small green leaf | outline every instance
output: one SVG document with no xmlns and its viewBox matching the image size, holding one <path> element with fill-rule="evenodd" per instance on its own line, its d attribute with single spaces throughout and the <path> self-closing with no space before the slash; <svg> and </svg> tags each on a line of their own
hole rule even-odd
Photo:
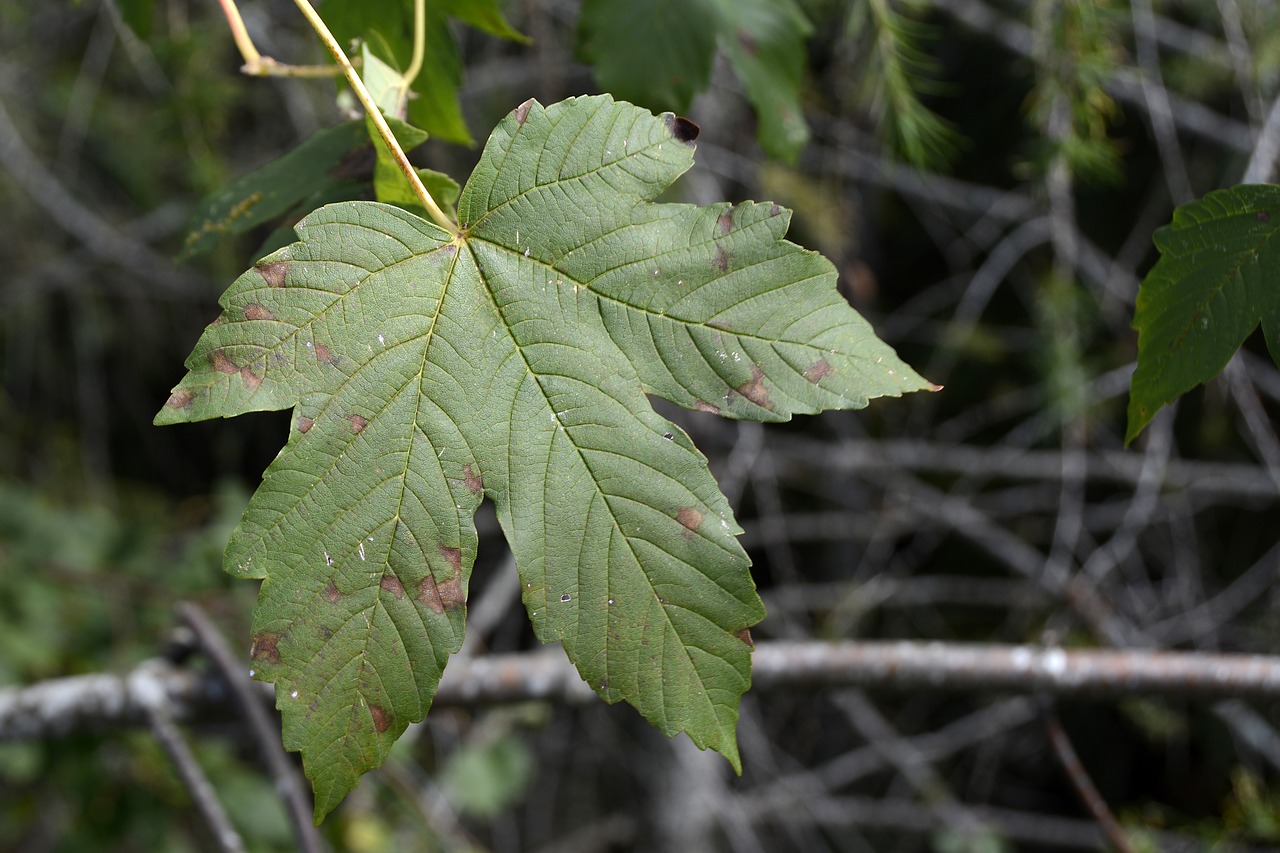
<svg viewBox="0 0 1280 853">
<path fill-rule="evenodd" d="M 226 567 L 233 575 L 264 579 L 254 620 L 253 660 L 257 678 L 275 682 L 287 747 L 298 750 L 315 787 L 317 818 L 332 809 L 365 771 L 381 764 L 399 733 L 426 714 L 447 658 L 461 646 L 465 600 L 478 542 L 472 516 L 484 496 L 491 500 L 516 560 L 526 607 L 539 639 L 560 642 L 588 684 L 608 702 L 627 701 L 669 736 L 682 731 L 740 766 L 735 735 L 739 699 L 750 683 L 749 627 L 764 617 L 731 509 L 686 433 L 653 411 L 648 394 L 691 408 L 754 420 L 787 420 L 793 413 L 866 406 L 868 398 L 929 388 L 835 292 L 836 271 L 827 260 L 784 240 L 790 212 L 769 202 L 700 207 L 652 201 L 692 164 L 694 127 L 600 95 L 544 107 L 526 101 L 496 128 L 458 202 L 463 229 L 456 237 L 416 215 L 377 202 L 348 202 L 321 208 L 297 226 L 297 242 L 245 272 L 222 297 L 223 316 L 207 328 L 187 362 L 189 371 L 155 419 L 163 424 L 293 406 L 293 429 L 227 546 Z"/>
<path fill-rule="evenodd" d="M 368 122 L 368 129 L 377 153 L 374 171 L 374 184 L 375 198 L 379 201 L 395 205 L 425 217 L 427 213 L 386 146 L 382 141 L 371 121 Z M 430 194 L 445 213 L 452 217 L 456 216 L 454 208 L 460 191 L 459 185 L 449 176 L 431 169 L 417 168 L 416 172 Z M 401 147 L 406 153 L 426 140 L 426 132 L 397 119 L 388 117 L 387 122 Z"/>
<path fill-rule="evenodd" d="M 1126 442 L 1131 442 L 1165 404 L 1217 375 L 1261 322 L 1273 357 L 1280 352 L 1280 197 L 1280 185 L 1251 185 L 1216 191 L 1176 209 L 1172 223 L 1156 231 L 1155 243 L 1162 256 L 1143 282 L 1136 303 L 1134 326 L 1139 331 L 1137 368 L 1132 379 Z"/>
<path fill-rule="evenodd" d="M 742 81 L 759 120 L 758 137 L 762 148 L 772 157 L 794 163 L 809 136 L 800 96 L 807 60 L 805 43 L 813 28 L 794 0 L 719 0 L 721 38 L 720 44 L 734 70 Z"/>
<path fill-rule="evenodd" d="M 225 235 L 242 233 L 282 216 L 308 197 L 319 194 L 329 197 L 354 198 L 364 182 L 346 167 L 348 159 L 369 141 L 362 122 L 354 121 L 316 133 L 292 151 L 237 179 L 203 201 L 192 215 L 191 228 L 181 254 L 183 259 L 211 250 Z"/>
<path fill-rule="evenodd" d="M 402 73 L 377 56 L 367 41 L 362 48 L 362 57 L 361 79 L 374 102 L 385 115 L 401 119 L 405 116 L 410 88 Z M 427 132 L 422 131 L 424 140 Z"/>
<path fill-rule="evenodd" d="M 633 0 L 624 4 L 605 0 L 584 0 L 579 17 L 578 52 L 583 60 L 593 65 L 600 86 L 618 97 L 655 110 L 686 111 L 693 96 L 707 87 L 715 54 L 719 21 L 712 0 Z"/>
</svg>

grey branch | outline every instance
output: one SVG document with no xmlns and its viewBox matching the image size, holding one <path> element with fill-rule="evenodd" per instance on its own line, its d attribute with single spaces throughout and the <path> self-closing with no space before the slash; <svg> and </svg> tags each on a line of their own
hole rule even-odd
<svg viewBox="0 0 1280 853">
<path fill-rule="evenodd" d="M 1170 694 L 1201 697 L 1280 697 L 1280 657 L 1188 652 L 1077 650 L 1038 647 L 911 642 L 761 642 L 754 652 L 754 689 L 861 687 L 1002 691 L 1095 696 Z M 129 674 L 78 676 L 0 690 L 0 741 L 55 737 L 86 731 L 100 731 L 148 724 L 149 697 L 139 695 Z M 445 671 L 434 705 L 475 705 L 534 700 L 578 703 L 594 695 L 562 653 L 544 651 L 457 660 Z M 217 677 L 153 661 L 145 663 L 153 677 L 149 682 L 165 694 L 173 720 L 225 719 L 236 713 L 228 687 Z M 269 685 L 255 685 L 265 702 L 271 697 Z"/>
</svg>

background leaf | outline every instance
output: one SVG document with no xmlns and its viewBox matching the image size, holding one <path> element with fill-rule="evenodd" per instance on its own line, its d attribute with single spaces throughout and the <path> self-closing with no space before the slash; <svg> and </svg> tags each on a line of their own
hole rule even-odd
<svg viewBox="0 0 1280 853">
<path fill-rule="evenodd" d="M 758 420 L 785 420 L 793 413 L 864 406 L 869 397 L 928 388 L 835 292 L 835 271 L 823 257 L 784 241 L 789 212 L 769 203 L 705 207 L 651 202 L 692 164 L 692 125 L 601 96 L 517 108 L 494 132 L 458 203 L 464 231 L 456 238 L 420 217 L 374 202 L 325 206 L 297 225 L 299 241 L 242 275 L 222 298 L 223 316 L 206 330 L 187 363 L 190 371 L 155 420 L 167 423 L 294 406 L 294 427 L 227 547 L 227 569 L 238 576 L 264 578 L 253 626 L 256 676 L 275 682 L 289 748 L 300 749 L 316 790 L 317 817 L 331 810 L 365 771 L 380 764 L 405 726 L 424 717 L 448 655 L 461 647 L 464 602 L 477 546 L 472 515 L 484 495 L 492 501 L 519 568 L 525 605 L 539 639 L 560 641 L 586 681 L 607 701 L 626 700 L 669 736 L 681 731 L 739 764 L 735 735 L 738 702 L 750 681 L 749 627 L 763 617 L 731 509 L 687 435 L 650 408 L 649 392 L 691 408 Z"/>
<path fill-rule="evenodd" d="M 309 198 L 333 201 L 356 197 L 365 183 L 357 163 L 359 149 L 367 145 L 369 138 L 361 121 L 352 121 L 316 133 L 297 147 L 263 166 L 233 181 L 201 203 L 192 214 L 190 230 L 182 251 L 184 258 L 211 250 L 226 235 L 243 233 L 281 217 L 298 206 L 311 210 L 304 202 Z"/>
<path fill-rule="evenodd" d="M 1262 323 L 1273 356 L 1280 352 L 1280 200 L 1280 185 L 1252 185 L 1217 191 L 1176 209 L 1172 223 L 1156 231 L 1155 242 L 1162 256 L 1141 284 L 1133 323 L 1139 334 L 1138 364 L 1132 380 L 1126 441 L 1132 441 L 1161 408 L 1192 388 L 1215 377 L 1250 334 Z"/>
</svg>

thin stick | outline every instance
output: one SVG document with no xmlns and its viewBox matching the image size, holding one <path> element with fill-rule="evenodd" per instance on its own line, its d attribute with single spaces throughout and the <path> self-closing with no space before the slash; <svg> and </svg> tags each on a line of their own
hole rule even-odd
<svg viewBox="0 0 1280 853">
<path fill-rule="evenodd" d="M 141 665 L 129 677 L 130 689 L 145 711 L 153 735 L 173 764 L 218 847 L 224 853 L 245 853 L 246 849 L 240 836 L 232 824 L 216 793 L 167 709 L 167 695 L 158 674 Z"/>
<path fill-rule="evenodd" d="M 370 119 L 375 125 L 380 135 L 416 195 L 437 225 L 456 237 L 460 232 L 458 226 L 451 221 L 438 206 L 423 184 L 395 137 L 382 114 L 339 44 L 308 0 L 294 0 L 297 5 L 339 65 Z"/>
<path fill-rule="evenodd" d="M 240 72 L 253 76 L 306 77 L 332 77 L 342 72 L 340 68 L 327 65 L 292 65 L 281 63 L 270 57 L 262 56 L 256 48 L 239 12 L 234 0 L 219 0 L 225 15 L 235 43 L 244 61 Z"/>
<path fill-rule="evenodd" d="M 410 64 L 403 76 L 403 86 L 408 89 L 421 71 L 424 62 L 425 50 L 425 0 L 415 0 L 414 34 L 413 51 Z"/>
<path fill-rule="evenodd" d="M 1134 853 L 1134 849 L 1114 815 L 1084 767 L 1060 722 L 1051 708 L 1046 708 L 1046 726 L 1053 749 L 1076 792 L 1102 829 L 1111 843 L 1119 853 Z"/>
<path fill-rule="evenodd" d="M 248 678 L 245 666 L 238 664 L 222 636 L 203 611 L 195 605 L 182 602 L 177 609 L 179 616 L 198 638 L 201 649 L 218 670 L 230 689 L 236 704 L 249 724 L 252 733 L 259 746 L 261 756 L 284 802 L 298 841 L 298 849 L 304 853 L 320 853 L 326 849 L 312 821 L 312 806 L 306 793 L 306 788 L 294 765 L 283 748 L 278 727 L 263 706 L 260 692 Z"/>
</svg>

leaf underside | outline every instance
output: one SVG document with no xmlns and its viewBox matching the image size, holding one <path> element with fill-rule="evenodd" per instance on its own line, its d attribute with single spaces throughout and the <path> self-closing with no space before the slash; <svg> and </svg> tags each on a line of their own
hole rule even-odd
<svg viewBox="0 0 1280 853">
<path fill-rule="evenodd" d="M 585 680 L 609 703 L 625 699 L 669 736 L 681 731 L 739 764 L 734 734 L 740 697 L 750 683 L 749 627 L 764 617 L 730 508 L 687 435 L 652 410 L 646 394 L 735 418 L 772 421 L 928 387 L 835 292 L 835 269 L 822 257 L 784 241 L 790 212 L 769 203 L 697 207 L 651 201 L 693 163 L 692 124 L 599 96 L 517 108 L 495 130 L 459 201 L 459 238 L 402 209 L 368 201 L 323 207 L 297 225 L 298 240 L 242 275 L 222 297 L 223 314 L 201 337 L 157 424 L 294 407 L 293 427 L 227 547 L 227 569 L 240 577 L 264 579 L 254 620 L 253 663 L 258 679 L 275 682 L 287 747 L 300 751 L 315 788 L 317 819 L 333 808 L 367 770 L 379 765 L 404 727 L 424 718 L 448 656 L 462 645 L 465 600 L 478 540 L 472 516 L 484 496 L 492 501 L 517 562 L 526 608 L 541 641 L 560 641 Z"/>
<path fill-rule="evenodd" d="M 1162 256 L 1141 284 L 1135 310 L 1134 326 L 1138 331 L 1138 362 L 1131 384 L 1126 442 L 1132 441 L 1164 405 L 1217 375 L 1252 332 L 1261 324 L 1272 356 L 1280 365 L 1280 185 L 1245 185 L 1213 192 L 1176 210 L 1171 224 L 1156 231 L 1155 243 Z"/>
</svg>

